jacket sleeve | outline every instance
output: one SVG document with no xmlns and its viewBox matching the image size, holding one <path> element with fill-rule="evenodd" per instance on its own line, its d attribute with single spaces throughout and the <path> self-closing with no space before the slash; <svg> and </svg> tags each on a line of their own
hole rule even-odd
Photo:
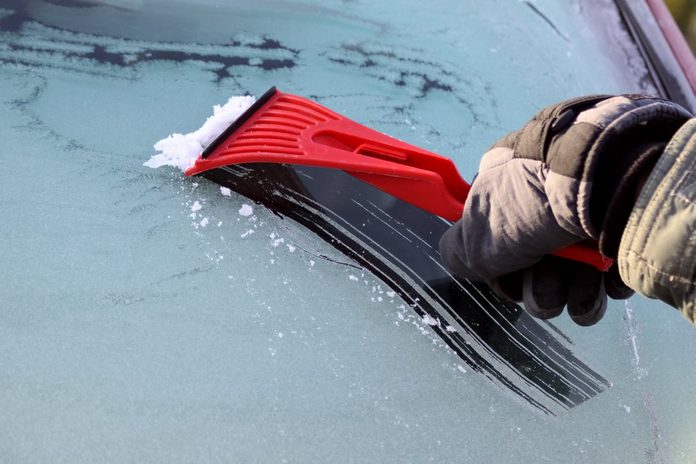
<svg viewBox="0 0 696 464">
<path fill-rule="evenodd" d="M 645 183 L 632 210 L 621 238 L 618 255 L 619 271 L 626 284 L 646 296 L 659 299 L 681 310 L 690 321 L 696 322 L 696 119 L 690 119 L 673 137 Z"/>
</svg>

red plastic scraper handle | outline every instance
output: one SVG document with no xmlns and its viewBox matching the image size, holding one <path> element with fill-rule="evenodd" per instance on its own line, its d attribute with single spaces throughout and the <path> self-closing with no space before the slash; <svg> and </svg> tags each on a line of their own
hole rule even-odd
<svg viewBox="0 0 696 464">
<path fill-rule="evenodd" d="M 341 169 L 381 190 L 424 210 L 452 221 L 460 219 L 470 187 L 461 177 L 452 160 L 406 143 L 359 124 L 308 99 L 284 93 L 272 88 L 265 94 L 208 147 L 185 175 L 192 175 L 231 164 L 254 163 L 277 163 Z M 553 255 L 589 264 L 605 272 L 613 262 L 594 248 L 582 245 L 575 245 L 556 251 Z"/>
</svg>

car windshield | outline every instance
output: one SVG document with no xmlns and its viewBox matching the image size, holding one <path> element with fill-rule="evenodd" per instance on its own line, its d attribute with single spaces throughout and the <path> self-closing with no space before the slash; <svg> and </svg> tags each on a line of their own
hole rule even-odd
<svg viewBox="0 0 696 464">
<path fill-rule="evenodd" d="M 451 157 L 465 180 L 474 178 L 483 151 L 504 133 L 518 128 L 544 105 L 588 93 L 658 93 L 660 89 L 614 2 L 606 0 L 559 2 L 548 0 L 461 1 L 261 0 L 255 2 L 202 0 L 0 0 L 0 102 L 3 166 L 0 340 L 0 450 L 12 462 L 684 462 L 696 455 L 696 405 L 691 402 L 696 332 L 678 312 L 641 296 L 610 304 L 605 318 L 593 328 L 578 328 L 564 315 L 548 323 L 530 320 L 517 305 L 500 302 L 485 288 L 455 283 L 439 266 L 433 246 L 446 223 L 369 192 L 351 176 L 314 169 L 260 171 L 239 181 L 240 194 L 201 177 L 184 178 L 179 168 L 144 166 L 155 153 L 153 144 L 171 134 L 197 130 L 217 106 L 233 96 L 260 95 L 270 87 L 308 97 L 356 121 L 420 147 Z M 273 208 L 265 196 L 285 199 Z"/>
</svg>

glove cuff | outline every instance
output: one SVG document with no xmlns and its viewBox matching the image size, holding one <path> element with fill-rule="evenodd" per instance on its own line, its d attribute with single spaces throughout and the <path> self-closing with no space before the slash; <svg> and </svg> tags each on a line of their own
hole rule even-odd
<svg viewBox="0 0 696 464">
<path fill-rule="evenodd" d="M 618 173 L 609 180 L 597 179 L 594 184 L 590 205 L 592 222 L 599 231 L 599 249 L 603 255 L 616 260 L 618 255 L 618 250 L 622 234 L 634 205 L 642 183 L 652 171 L 664 149 L 666 143 L 647 143 L 632 147 L 623 152 L 621 157 L 598 176 L 604 178 L 607 173 L 613 172 Z"/>
<path fill-rule="evenodd" d="M 552 135 L 546 155 L 549 174 L 546 190 L 555 214 L 560 211 L 559 223 L 574 224 L 584 236 L 599 240 L 608 216 L 626 207 L 627 192 L 634 188 L 645 169 L 651 169 L 655 161 L 655 147 L 667 142 L 683 123 L 692 116 L 677 104 L 659 98 L 633 95 L 626 95 L 602 99 L 591 107 L 566 107 L 565 111 L 577 114 L 575 119 L 561 113 L 554 121 L 564 118 L 573 121 L 563 129 L 554 133 L 552 123 L 551 128 Z M 611 221 L 607 222 L 608 227 L 622 229 L 625 224 L 613 217 Z M 619 191 L 624 192 L 622 196 L 614 198 Z"/>
</svg>

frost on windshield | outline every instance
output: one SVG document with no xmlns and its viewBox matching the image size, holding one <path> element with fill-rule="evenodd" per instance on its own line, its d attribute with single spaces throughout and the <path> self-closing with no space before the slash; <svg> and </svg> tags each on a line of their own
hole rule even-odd
<svg viewBox="0 0 696 464">
<path fill-rule="evenodd" d="M 363 124 L 454 159 L 466 179 L 474 177 L 480 153 L 503 133 L 520 125 L 541 106 L 579 93 L 650 91 L 638 53 L 625 36 L 617 56 L 593 32 L 620 21 L 613 5 L 594 23 L 584 13 L 605 2 L 507 1 L 503 4 L 356 2 L 257 2 L 227 7 L 218 2 L 150 1 L 116 4 L 120 2 L 0 1 L 0 112 L 6 157 L 3 171 L 3 309 L 0 313 L 3 373 L 0 395 L 0 443 L 16 461 L 153 461 L 327 462 L 339 457 L 358 462 L 525 462 L 530 461 L 599 462 L 683 461 L 696 453 L 685 434 L 696 415 L 687 390 L 676 386 L 675 373 L 688 385 L 693 343 L 682 321 L 641 300 L 611 307 L 601 326 L 583 332 L 562 319 L 549 323 L 532 320 L 519 306 L 499 301 L 487 288 L 452 280 L 440 265 L 435 244 L 446 223 L 381 195 L 345 173 L 306 168 L 238 166 L 219 179 L 184 179 L 181 171 L 219 129 L 203 125 L 216 104 L 229 121 L 252 99 L 234 100 L 227 114 L 229 96 L 258 96 L 271 85 L 315 100 Z"/>
</svg>

